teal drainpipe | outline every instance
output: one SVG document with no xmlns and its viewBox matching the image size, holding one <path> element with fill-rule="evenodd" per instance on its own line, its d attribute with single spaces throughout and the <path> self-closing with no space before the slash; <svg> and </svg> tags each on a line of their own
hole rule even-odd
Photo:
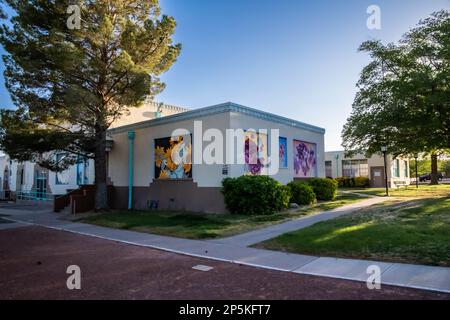
<svg viewBox="0 0 450 320">
<path fill-rule="evenodd" d="M 133 184 L 133 164 L 134 150 L 134 146 L 135 132 L 134 131 L 130 131 L 128 132 L 129 146 L 129 180 L 128 201 L 128 209 L 131 210 L 132 208 L 132 204 L 133 198 L 132 200 L 133 192 L 132 194 Z"/>
</svg>

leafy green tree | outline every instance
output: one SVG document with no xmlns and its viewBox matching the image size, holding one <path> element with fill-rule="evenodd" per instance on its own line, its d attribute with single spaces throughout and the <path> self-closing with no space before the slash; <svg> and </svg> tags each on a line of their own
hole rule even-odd
<svg viewBox="0 0 450 320">
<path fill-rule="evenodd" d="M 446 161 L 442 161 L 440 165 L 440 169 L 438 169 L 442 172 L 445 172 L 445 176 L 446 178 L 450 177 L 450 160 L 444 160 Z"/>
<path fill-rule="evenodd" d="M 13 111 L 2 110 L 0 145 L 13 159 L 37 161 L 51 170 L 63 170 L 76 161 L 77 157 L 83 156 L 95 159 L 96 209 L 107 209 L 106 134 L 108 129 L 115 120 L 128 112 L 129 108 L 139 107 L 147 97 L 152 97 L 164 89 L 164 85 L 158 77 L 170 68 L 180 54 L 181 46 L 173 43 L 172 38 L 176 25 L 175 19 L 160 14 L 158 0 L 80 0 L 77 8 L 67 11 L 73 1 L 67 0 L 50 1 L 46 0 L 4 0 L 17 14 L 1 25 L 0 41 L 7 53 L 3 58 L 6 68 L 4 74 L 7 87 L 17 108 Z M 65 152 L 64 162 L 55 163 L 55 152 Z"/>
<path fill-rule="evenodd" d="M 432 183 L 437 183 L 437 155 L 439 151 L 450 147 L 450 28 L 450 11 L 442 10 L 433 14 L 403 36 L 399 43 L 384 45 L 378 41 L 367 41 L 361 45 L 360 51 L 369 53 L 373 61 L 363 69 L 357 86 L 359 90 L 355 98 L 352 113 L 343 129 L 342 135 L 345 149 L 349 152 L 364 152 L 370 155 L 379 152 L 382 146 L 387 146 L 389 152 L 395 155 L 410 155 L 417 152 L 426 152 L 431 154 L 432 162 Z"/>
</svg>

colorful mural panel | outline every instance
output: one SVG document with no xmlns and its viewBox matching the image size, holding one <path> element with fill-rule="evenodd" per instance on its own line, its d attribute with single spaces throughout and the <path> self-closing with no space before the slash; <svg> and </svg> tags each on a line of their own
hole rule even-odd
<svg viewBox="0 0 450 320">
<path fill-rule="evenodd" d="M 250 175 L 256 175 L 265 174 L 268 157 L 268 139 L 267 134 L 262 133 L 258 133 L 250 130 L 245 132 L 245 174 Z"/>
<path fill-rule="evenodd" d="M 294 177 L 301 178 L 309 178 L 317 176 L 317 161 L 316 144 L 300 141 L 295 139 L 293 143 L 294 163 Z"/>
<path fill-rule="evenodd" d="M 185 136 L 169 137 L 167 138 L 155 139 L 155 179 L 188 179 L 192 178 L 192 146 L 190 134 Z"/>
<path fill-rule="evenodd" d="M 286 168 L 288 167 L 287 148 L 287 138 L 283 137 L 279 137 L 279 167 L 282 168 Z"/>
</svg>

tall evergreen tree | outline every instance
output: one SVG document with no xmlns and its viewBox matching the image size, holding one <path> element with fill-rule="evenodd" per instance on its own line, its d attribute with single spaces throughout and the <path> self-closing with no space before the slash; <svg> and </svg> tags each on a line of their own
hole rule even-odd
<svg viewBox="0 0 450 320">
<path fill-rule="evenodd" d="M 172 38 L 176 24 L 172 17 L 161 16 L 158 0 L 81 0 L 76 2 L 68 0 L 3 0 L 16 14 L 1 26 L 0 41 L 7 53 L 3 58 L 6 68 L 4 74 L 7 87 L 17 108 L 13 111 L 2 110 L 2 127 L 0 133 L 0 145 L 13 159 L 38 161 L 42 166 L 55 170 L 62 170 L 74 163 L 79 156 L 93 158 L 95 162 L 96 209 L 107 209 L 106 134 L 111 124 L 131 108 L 140 106 L 148 97 L 152 97 L 164 89 L 164 85 L 158 77 L 170 68 L 180 53 L 181 45 L 173 43 Z M 56 164 L 54 153 L 62 151 L 66 153 L 65 161 Z"/>
</svg>

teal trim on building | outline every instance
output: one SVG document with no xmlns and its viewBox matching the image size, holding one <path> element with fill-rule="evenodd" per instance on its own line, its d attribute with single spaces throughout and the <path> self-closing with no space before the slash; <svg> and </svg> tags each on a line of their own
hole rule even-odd
<svg viewBox="0 0 450 320">
<path fill-rule="evenodd" d="M 134 145 L 135 133 L 134 131 L 130 131 L 128 132 L 129 146 L 129 180 L 128 205 L 128 209 L 131 210 L 132 209 L 133 197 L 133 177 L 134 151 Z"/>
</svg>

